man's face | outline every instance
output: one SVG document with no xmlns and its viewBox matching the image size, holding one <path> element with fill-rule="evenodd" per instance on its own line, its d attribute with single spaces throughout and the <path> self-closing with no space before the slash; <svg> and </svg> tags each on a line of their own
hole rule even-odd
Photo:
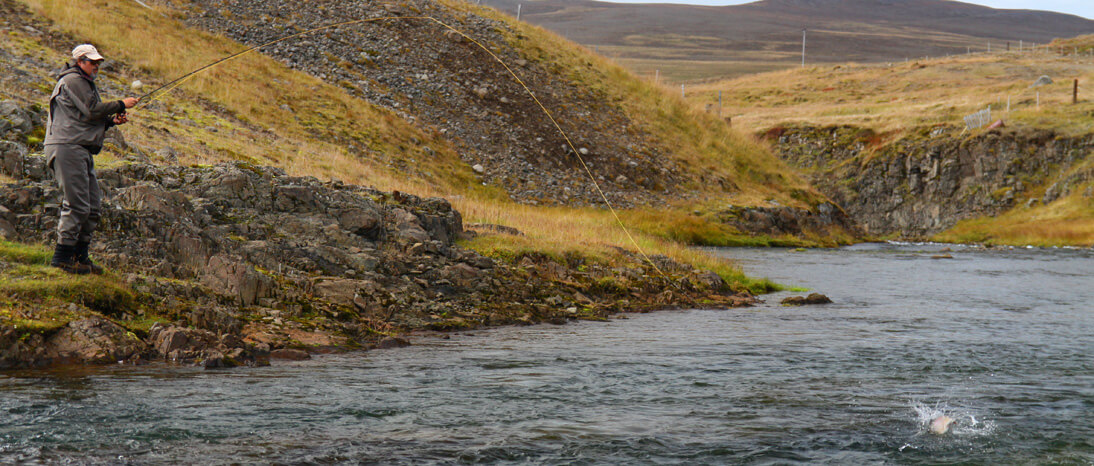
<svg viewBox="0 0 1094 466">
<path fill-rule="evenodd" d="M 102 60 L 90 60 L 81 58 L 83 59 L 78 60 L 77 64 L 86 74 L 92 78 L 96 77 Z"/>
</svg>

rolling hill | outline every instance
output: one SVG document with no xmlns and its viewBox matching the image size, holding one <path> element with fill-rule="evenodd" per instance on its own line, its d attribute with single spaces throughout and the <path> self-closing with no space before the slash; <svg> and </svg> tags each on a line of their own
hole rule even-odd
<svg viewBox="0 0 1094 466">
<path fill-rule="evenodd" d="M 808 29 L 806 64 L 856 62 L 903 62 L 905 58 L 932 57 L 984 51 L 990 46 L 996 50 L 1051 42 L 1055 38 L 1076 36 L 1094 31 L 1094 21 L 1071 15 L 1042 11 L 997 9 L 946 0 L 763 0 L 748 4 L 715 7 L 709 6 L 658 4 L 624 4 L 578 0 L 487 0 L 483 3 L 513 15 L 521 3 L 521 19 L 550 29 L 612 58 L 640 74 L 652 76 L 659 69 L 660 76 L 679 81 L 738 75 L 801 65 L 802 29 Z"/>
</svg>

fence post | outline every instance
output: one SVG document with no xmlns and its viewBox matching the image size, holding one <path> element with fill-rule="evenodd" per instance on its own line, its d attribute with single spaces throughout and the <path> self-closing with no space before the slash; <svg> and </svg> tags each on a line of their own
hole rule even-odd
<svg viewBox="0 0 1094 466">
<path fill-rule="evenodd" d="M 718 117 L 721 118 L 722 112 L 722 92 L 720 89 L 718 92 Z M 1077 79 L 1076 82 L 1077 84 Z"/>
<path fill-rule="evenodd" d="M 803 28 L 802 51 L 802 56 L 801 67 L 804 68 L 805 63 L 806 41 L 806 34 L 807 30 Z"/>
<path fill-rule="evenodd" d="M 683 84 L 681 84 L 681 97 L 684 98 L 686 97 L 685 92 L 685 85 Z"/>
<path fill-rule="evenodd" d="M 1077 99 L 1078 83 L 1078 79 L 1075 79 L 1073 85 L 1073 104 L 1077 104 L 1078 100 Z"/>
<path fill-rule="evenodd" d="M 521 12 L 521 7 L 522 5 L 518 3 L 518 5 L 516 19 L 519 23 L 520 20 Z"/>
</svg>

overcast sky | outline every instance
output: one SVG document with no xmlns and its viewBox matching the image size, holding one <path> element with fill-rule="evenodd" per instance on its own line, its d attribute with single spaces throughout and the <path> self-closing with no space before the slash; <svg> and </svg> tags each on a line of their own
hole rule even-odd
<svg viewBox="0 0 1094 466">
<path fill-rule="evenodd" d="M 963 2 L 983 5 L 995 8 L 1008 9 L 1022 9 L 1056 11 L 1080 16 L 1090 19 L 1094 19 L 1094 0 L 967 0 Z M 725 5 L 749 3 L 755 0 L 605 0 L 626 3 L 676 3 L 710 5 Z"/>
</svg>

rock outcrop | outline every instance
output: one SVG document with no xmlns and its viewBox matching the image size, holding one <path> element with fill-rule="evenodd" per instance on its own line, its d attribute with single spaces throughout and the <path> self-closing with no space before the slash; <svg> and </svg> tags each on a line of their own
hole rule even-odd
<svg viewBox="0 0 1094 466">
<path fill-rule="evenodd" d="M 106 199 L 92 254 L 146 301 L 157 301 L 155 312 L 174 321 L 173 325 L 155 327 L 132 345 L 118 343 L 117 326 L 100 318 L 92 324 L 72 324 L 43 339 L 21 335 L 0 335 L 0 368 L 62 360 L 115 361 L 143 355 L 150 359 L 203 364 L 208 368 L 265 363 L 271 350 L 290 347 L 401 346 L 405 341 L 383 337 L 419 329 L 441 330 L 602 317 L 610 312 L 657 307 L 671 307 L 702 299 L 726 306 L 749 304 L 751 296 L 738 294 L 716 275 L 687 267 L 663 257 L 653 257 L 665 277 L 633 255 L 627 267 L 593 263 L 579 256 L 559 258 L 528 253 L 502 262 L 461 247 L 456 242 L 464 233 L 461 216 L 447 201 L 287 175 L 279 169 L 239 163 L 205 167 L 157 166 L 139 163 L 124 163 L 97 172 Z M 7 155 L 20 169 L 4 172 L 18 181 L 0 187 L 0 216 L 10 237 L 21 242 L 53 243 L 60 193 L 46 172 L 44 156 L 17 150 Z M 122 320 L 134 317 L 105 305 L 103 313 Z"/>
<path fill-rule="evenodd" d="M 731 206 L 717 213 L 717 218 L 720 222 L 731 226 L 742 232 L 772 236 L 793 236 L 834 237 L 840 235 L 850 238 L 862 237 L 862 233 L 857 224 L 837 205 L 827 202 L 822 202 L 812 209 L 808 209 L 785 206 L 755 207 Z"/>
<path fill-rule="evenodd" d="M 880 146 L 882 136 L 865 129 L 842 126 L 827 128 L 776 128 L 764 134 L 780 157 L 808 173 L 814 185 L 838 204 L 871 235 L 898 234 L 905 237 L 918 238 L 940 232 L 964 219 L 998 214 L 1023 202 L 1027 204 L 1049 203 L 1094 178 L 1094 168 L 1071 170 L 1094 150 L 1094 136 L 1065 137 L 1048 130 L 1025 130 L 995 129 L 967 137 L 945 129 L 925 129 Z M 1038 187 L 1049 185 L 1042 193 Z"/>
</svg>

